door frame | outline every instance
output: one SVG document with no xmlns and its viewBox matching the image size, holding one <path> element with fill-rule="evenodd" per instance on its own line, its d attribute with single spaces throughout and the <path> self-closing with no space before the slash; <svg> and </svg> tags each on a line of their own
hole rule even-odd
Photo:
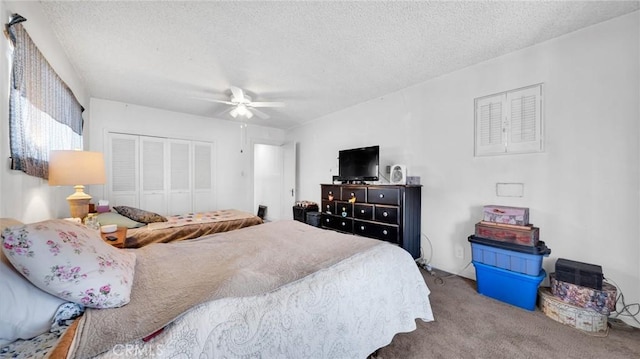
<svg viewBox="0 0 640 359">
<path fill-rule="evenodd" d="M 273 146 L 278 147 L 282 147 L 288 144 L 287 142 L 258 138 L 251 138 L 249 142 L 250 146 L 250 153 L 249 148 L 244 149 L 245 154 L 251 153 L 250 154 L 249 172 L 251 187 L 251 199 L 250 201 L 254 207 L 255 212 L 257 213 L 258 208 L 255 202 L 255 159 L 254 152 L 256 144 Z M 282 218 L 293 218 L 293 212 L 289 213 L 286 208 L 288 201 L 283 200 L 285 199 L 289 189 L 285 190 L 284 173 L 281 177 L 282 179 L 282 183 L 280 187 L 280 197 L 282 200 L 282 211 L 278 216 Z M 293 183 L 294 187 L 294 203 L 298 193 L 297 182 L 297 142 L 293 142 L 294 148 L 294 179 Z M 283 162 L 284 160 L 284 152 L 283 154 Z M 284 170 L 284 162 L 283 164 L 283 172 Z M 267 208 L 267 213 L 270 211 Z"/>
</svg>

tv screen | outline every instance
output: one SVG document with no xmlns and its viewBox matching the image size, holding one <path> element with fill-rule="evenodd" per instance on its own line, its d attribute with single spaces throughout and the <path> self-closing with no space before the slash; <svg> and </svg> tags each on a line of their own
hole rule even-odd
<svg viewBox="0 0 640 359">
<path fill-rule="evenodd" d="M 339 176 L 342 181 L 378 181 L 379 157 L 379 146 L 369 146 L 371 147 L 357 148 L 339 151 Z"/>
</svg>

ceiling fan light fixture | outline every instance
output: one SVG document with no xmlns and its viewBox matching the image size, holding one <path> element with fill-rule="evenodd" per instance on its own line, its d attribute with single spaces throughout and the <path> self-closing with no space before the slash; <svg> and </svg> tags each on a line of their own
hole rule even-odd
<svg viewBox="0 0 640 359">
<path fill-rule="evenodd" d="M 239 115 L 238 110 L 239 109 L 236 108 L 232 109 L 229 113 L 233 118 L 235 118 Z"/>
<path fill-rule="evenodd" d="M 252 112 L 247 110 L 246 115 L 247 119 L 251 119 L 253 117 L 253 113 Z"/>
<path fill-rule="evenodd" d="M 247 114 L 249 112 L 244 104 L 239 104 L 236 108 L 237 114 L 241 116 L 243 116 Z"/>
</svg>

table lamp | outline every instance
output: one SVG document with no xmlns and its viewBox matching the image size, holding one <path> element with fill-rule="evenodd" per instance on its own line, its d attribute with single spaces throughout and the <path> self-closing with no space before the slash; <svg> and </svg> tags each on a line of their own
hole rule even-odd
<svg viewBox="0 0 640 359">
<path fill-rule="evenodd" d="M 92 197 L 84 192 L 84 185 L 101 184 L 105 184 L 105 167 L 102 153 L 96 152 L 69 150 L 55 150 L 50 152 L 49 161 L 49 177 L 48 181 L 50 186 L 58 186 L 73 185 L 76 192 L 66 198 L 69 204 L 71 217 L 83 219 L 88 214 L 89 208 L 89 202 Z"/>
</svg>

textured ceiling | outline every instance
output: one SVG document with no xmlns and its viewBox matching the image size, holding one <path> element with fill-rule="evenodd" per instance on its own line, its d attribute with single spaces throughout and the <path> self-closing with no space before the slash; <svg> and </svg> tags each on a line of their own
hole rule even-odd
<svg viewBox="0 0 640 359">
<path fill-rule="evenodd" d="M 56 34 L 92 97 L 118 101 L 204 116 L 233 120 L 229 115 L 218 116 L 227 106 L 198 99 L 204 97 L 227 100 L 229 85 L 243 88 L 257 101 L 283 101 L 287 107 L 262 109 L 272 117 L 265 121 L 254 117 L 247 122 L 282 128 L 289 128 L 339 110 L 433 78 L 639 9 L 639 1 L 574 1 L 526 2 L 522 1 L 416 2 L 293 2 L 61 1 L 42 1 L 42 6 Z"/>
</svg>

